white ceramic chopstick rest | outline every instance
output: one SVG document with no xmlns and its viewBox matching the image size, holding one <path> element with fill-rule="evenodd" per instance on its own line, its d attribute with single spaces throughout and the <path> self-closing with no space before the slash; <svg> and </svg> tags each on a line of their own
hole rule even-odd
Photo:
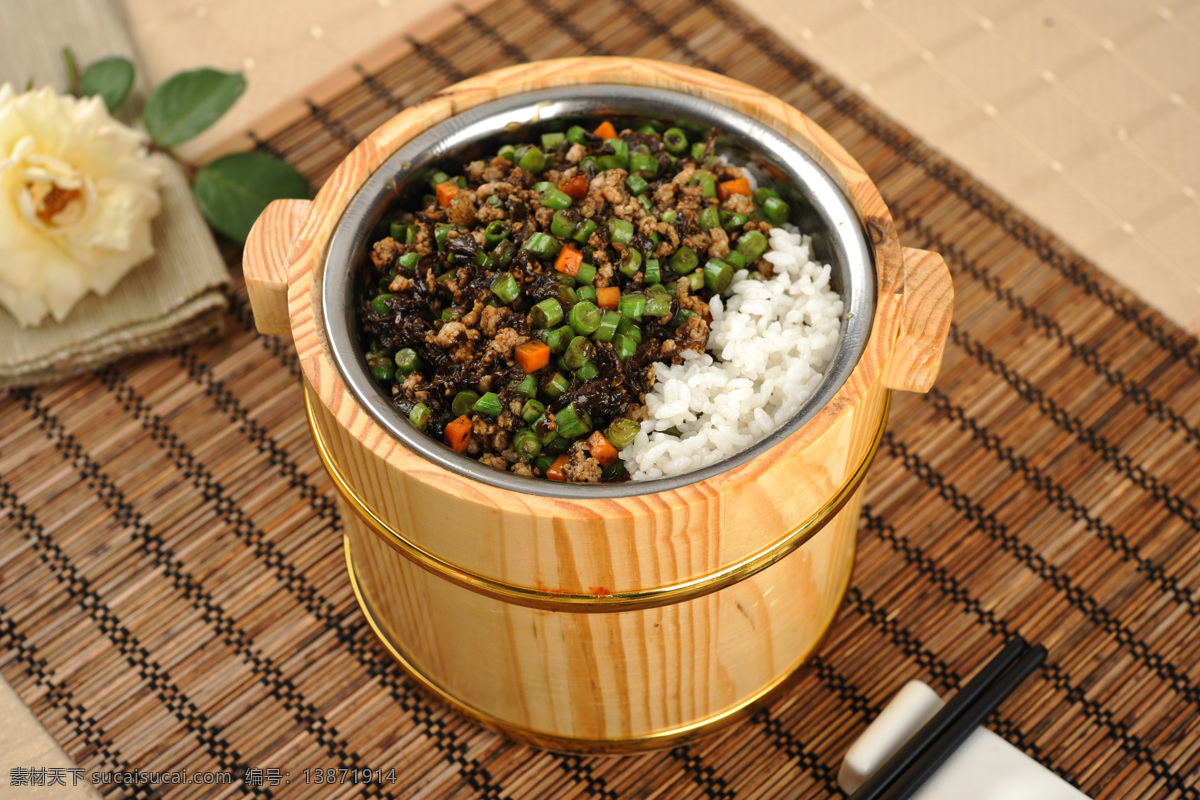
<svg viewBox="0 0 1200 800">
<path fill-rule="evenodd" d="M 968 797 L 974 800 L 1089 800 L 1085 795 L 993 732 L 980 726 L 913 796 L 913 800 L 961 800 Z M 838 774 L 838 784 L 848 795 L 857 790 L 871 773 L 877 769 L 945 705 L 930 686 L 918 681 L 909 681 L 848 750 Z"/>
</svg>

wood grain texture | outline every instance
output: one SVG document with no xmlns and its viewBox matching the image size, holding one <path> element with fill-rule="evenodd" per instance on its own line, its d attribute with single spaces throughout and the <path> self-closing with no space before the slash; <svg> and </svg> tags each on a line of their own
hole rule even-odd
<svg viewBox="0 0 1200 800">
<path fill-rule="evenodd" d="M 945 260 L 937 253 L 911 248 L 903 248 L 903 291 L 900 297 L 900 324 L 897 338 L 884 380 L 885 385 L 892 389 L 926 393 L 933 385 L 938 373 L 953 314 L 953 285 Z"/>
<path fill-rule="evenodd" d="M 284 199 L 271 202 L 253 225 L 247 239 L 243 254 L 243 267 L 247 290 L 254 315 L 257 330 L 264 334 L 286 334 L 290 332 L 288 312 L 287 285 L 289 258 L 299 230 L 312 205 L 311 201 L 299 199 Z"/>
<path fill-rule="evenodd" d="M 776 98 L 725 77 L 680 65 L 626 58 L 587 58 L 527 64 L 464 80 L 383 124 L 339 165 L 304 217 L 276 207 L 266 221 L 298 226 L 287 272 L 290 325 L 309 389 L 315 397 L 314 423 L 339 472 L 388 526 L 438 558 L 467 571 L 525 589 L 599 596 L 666 587 L 707 577 L 770 547 L 828 503 L 866 456 L 880 421 L 887 387 L 883 379 L 898 338 L 905 338 L 904 309 L 952 307 L 949 281 L 905 281 L 905 265 L 890 214 L 868 176 L 840 145 L 805 116 Z M 583 84 L 633 84 L 693 94 L 732 108 L 774 128 L 808 152 L 838 182 L 866 221 L 877 267 L 879 301 L 866 349 L 853 373 L 831 402 L 789 439 L 742 466 L 678 489 L 628 498 L 591 498 L 582 486 L 577 500 L 549 498 L 486 486 L 443 469 L 408 450 L 371 419 L 343 384 L 324 336 L 318 292 L 328 243 L 354 193 L 393 152 L 430 126 L 476 105 L 517 93 Z M 780 651 L 779 660 L 763 664 L 740 633 L 718 633 L 721 603 L 704 598 L 674 610 L 692 624 L 711 626 L 714 638 L 674 666 L 673 679 L 649 669 L 631 675 L 619 666 L 610 681 L 577 668 L 613 658 L 593 643 L 619 641 L 642 627 L 556 615 L 553 631 L 529 624 L 532 612 L 509 610 L 502 600 L 471 595 L 409 566 L 383 543 L 354 538 L 354 549 L 368 554 L 359 568 L 365 589 L 395 628 L 396 643 L 451 694 L 497 704 L 513 687 L 542 685 L 525 664 L 479 672 L 471 668 L 467 650 L 480 633 L 469 621 L 504 614 L 511 632 L 490 649 L 532 652 L 551 675 L 579 677 L 548 680 L 544 693 L 495 708 L 494 715 L 557 736 L 603 739 L 649 736 L 659 727 L 692 725 L 743 699 L 797 665 L 816 642 L 836 607 L 851 561 L 834 555 L 851 551 L 857 513 L 849 508 L 827 526 L 828 550 L 806 544 L 794 564 L 809 564 L 803 577 L 777 565 L 756 584 L 765 595 L 789 587 L 794 601 L 755 631 L 760 642 Z M 710 685 L 688 710 L 664 716 L 633 714 L 630 692 L 648 692 L 645 703 L 663 702 L 683 691 L 698 662 L 718 655 L 731 678 L 720 691 Z M 263 286 L 259 269 L 277 278 L 284 236 L 264 229 L 246 260 L 272 264 L 252 267 L 250 282 Z M 935 375 L 937 359 L 923 354 L 938 343 L 915 337 L 906 344 L 913 380 Z M 604 711 L 583 687 L 629 701 Z M 603 711 L 598 718 L 563 711 L 573 703 Z M 664 648 L 683 648 L 676 631 L 661 640 Z M 753 615 L 760 604 L 725 600 Z M 792 618 L 822 621 L 798 628 Z M 944 292 L 941 299 L 919 297 L 930 290 Z"/>
</svg>

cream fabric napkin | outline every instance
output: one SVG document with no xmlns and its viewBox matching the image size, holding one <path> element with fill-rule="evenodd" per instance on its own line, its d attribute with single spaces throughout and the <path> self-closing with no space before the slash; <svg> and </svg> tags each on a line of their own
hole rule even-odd
<svg viewBox="0 0 1200 800">
<path fill-rule="evenodd" d="M 105 298 L 89 293 L 61 324 L 49 318 L 36 328 L 23 328 L 5 309 L 0 310 L 0 388 L 32 385 L 92 370 L 128 354 L 169 348 L 221 329 L 228 301 L 221 289 L 230 279 L 210 231 L 195 204 L 183 171 L 165 156 L 158 156 L 165 171 L 161 186 L 162 210 L 153 222 L 154 258 L 133 268 Z M 110 55 L 124 55 L 137 61 L 119 0 L 1 0 L 0 5 L 0 82 L 8 81 L 20 92 L 31 77 L 37 87 L 48 85 L 62 92 L 68 84 L 61 48 L 71 46 L 81 66 Z M 146 90 L 139 69 L 137 84 L 118 117 L 135 125 Z"/>
</svg>

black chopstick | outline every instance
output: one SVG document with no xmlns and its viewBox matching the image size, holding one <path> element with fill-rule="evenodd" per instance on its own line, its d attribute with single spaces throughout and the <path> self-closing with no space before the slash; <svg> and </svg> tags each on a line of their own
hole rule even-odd
<svg viewBox="0 0 1200 800">
<path fill-rule="evenodd" d="M 896 753 L 868 778 L 849 800 L 903 800 L 911 795 L 954 751 L 1018 685 L 1042 663 L 1047 652 L 1041 645 L 1030 648 L 1022 637 L 1014 636 L 1000 652 Z"/>
</svg>

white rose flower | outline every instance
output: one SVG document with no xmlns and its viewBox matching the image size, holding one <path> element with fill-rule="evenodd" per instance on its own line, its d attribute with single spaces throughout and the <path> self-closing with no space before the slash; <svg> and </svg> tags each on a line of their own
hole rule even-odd
<svg viewBox="0 0 1200 800">
<path fill-rule="evenodd" d="M 144 135 L 110 117 L 100 97 L 81 99 L 59 95 L 48 88 L 17 95 L 8 83 L 0 87 L 0 301 L 23 326 L 38 325 L 49 311 L 60 322 L 89 290 L 105 296 L 130 269 L 153 255 L 150 220 L 160 211 L 160 201 L 157 189 L 163 171 L 147 155 Z"/>
</svg>

